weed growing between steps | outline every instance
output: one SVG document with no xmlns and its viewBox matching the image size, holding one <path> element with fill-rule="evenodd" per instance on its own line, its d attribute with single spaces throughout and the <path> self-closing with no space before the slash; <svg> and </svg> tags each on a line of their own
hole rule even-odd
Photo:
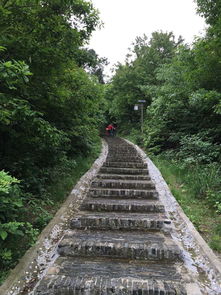
<svg viewBox="0 0 221 295">
<path fill-rule="evenodd" d="M 11 216 L 5 216 L 5 221 L 0 219 L 0 285 L 4 281 L 10 271 L 10 269 L 14 267 L 30 246 L 34 244 L 37 238 L 40 233 L 53 217 L 67 197 L 73 187 L 91 166 L 100 153 L 101 148 L 101 144 L 99 141 L 94 147 L 92 152 L 85 157 L 79 156 L 74 159 L 66 159 L 50 171 L 50 183 L 42 189 L 42 194 L 37 196 L 30 194 L 24 193 L 20 185 L 19 181 L 3 172 L 0 176 L 0 195 L 2 202 L 0 200 L 1 208 L 3 201 L 7 202 L 6 206 L 12 208 L 6 212 Z"/>
<path fill-rule="evenodd" d="M 220 187 L 220 172 L 215 164 L 208 165 L 184 166 L 180 162 L 167 159 L 161 155 L 162 156 L 152 157 L 152 160 L 161 172 L 165 180 L 169 186 L 174 196 L 177 200 L 186 214 L 206 241 L 207 241 L 211 248 L 221 254 L 221 215 L 220 200 L 221 196 Z"/>
</svg>

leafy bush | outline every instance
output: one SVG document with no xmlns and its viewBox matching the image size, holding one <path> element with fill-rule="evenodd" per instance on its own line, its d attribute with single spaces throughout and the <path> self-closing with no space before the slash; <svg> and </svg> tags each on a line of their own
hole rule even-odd
<svg viewBox="0 0 221 295">
<path fill-rule="evenodd" d="M 196 163 L 200 164 L 205 164 L 213 162 L 218 160 L 221 154 L 221 145 L 211 143 L 210 141 L 203 139 L 206 137 L 201 134 L 196 134 L 194 135 L 187 135 L 182 137 L 180 141 L 180 146 L 179 150 L 176 154 L 176 155 L 178 159 L 182 159 L 185 163 L 192 164 L 196 164 Z"/>
<path fill-rule="evenodd" d="M 142 147 L 143 143 L 143 137 L 141 131 L 134 128 L 132 128 L 129 133 L 128 138 L 133 142 L 138 145 L 141 145 Z"/>
<path fill-rule="evenodd" d="M 12 177 L 7 173 L 3 171 L 0 171 L 0 221 L 3 222 L 7 222 L 12 219 L 15 219 L 18 215 L 18 209 L 22 207 L 23 204 L 21 196 L 20 197 L 21 192 L 19 186 L 17 185 L 19 182 L 16 178 Z M 2 235 L 4 235 L 6 238 L 7 234 L 6 233 Z"/>
<path fill-rule="evenodd" d="M 38 234 L 38 231 L 34 229 L 30 223 L 22 221 L 21 218 L 24 212 L 23 204 L 24 198 L 22 195 L 22 192 L 19 186 L 19 181 L 4 171 L 0 171 L 0 266 L 0 274 L 1 271 L 11 267 L 15 262 L 19 255 L 17 244 L 21 239 L 26 240 L 26 247 L 30 246 L 35 240 Z"/>
</svg>

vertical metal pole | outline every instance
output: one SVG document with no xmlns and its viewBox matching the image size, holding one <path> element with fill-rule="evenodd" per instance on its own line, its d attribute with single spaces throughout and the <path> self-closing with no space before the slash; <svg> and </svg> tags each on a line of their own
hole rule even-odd
<svg viewBox="0 0 221 295">
<path fill-rule="evenodd" d="M 141 131 L 143 135 L 143 102 L 141 105 Z"/>
</svg>

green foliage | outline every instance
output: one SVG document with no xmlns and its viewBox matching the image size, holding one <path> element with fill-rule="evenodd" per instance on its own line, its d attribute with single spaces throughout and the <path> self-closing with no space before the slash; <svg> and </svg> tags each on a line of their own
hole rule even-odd
<svg viewBox="0 0 221 295">
<path fill-rule="evenodd" d="M 16 178 L 12 177 L 7 173 L 3 171 L 0 171 L 0 266 L 0 272 L 5 268 L 11 267 L 16 259 L 18 258 L 18 254 L 14 246 L 18 242 L 24 237 L 28 240 L 27 242 L 27 246 L 31 245 L 35 240 L 37 236 L 38 232 L 29 222 L 22 221 L 21 217 L 25 211 L 23 207 L 24 205 L 24 196 L 22 196 L 22 192 L 19 186 L 19 182 Z"/>
<path fill-rule="evenodd" d="M 182 161 L 174 160 L 174 155 L 162 154 L 161 155 L 153 158 L 154 161 L 161 172 L 164 178 L 167 182 L 172 192 L 182 207 L 186 214 L 194 224 L 195 226 L 209 243 L 212 248 L 220 252 L 221 230 L 221 217 L 219 207 L 221 203 L 220 184 L 221 186 L 221 173 L 219 165 L 215 164 L 206 165 L 186 165 L 184 166 Z"/>
<path fill-rule="evenodd" d="M 32 75 L 31 74 L 31 72 L 29 70 L 29 66 L 24 63 L 26 62 L 21 61 L 17 61 L 13 60 L 13 61 L 2 62 L 1 60 L 0 65 L 0 76 L 2 83 L 6 84 L 6 86 L 10 89 L 16 89 L 16 85 L 17 86 L 22 82 L 27 82 L 29 81 L 28 76 Z"/>
<path fill-rule="evenodd" d="M 151 104 L 152 98 L 150 94 L 144 86 L 149 85 L 154 86 L 158 83 L 156 77 L 156 70 L 160 65 L 167 64 L 171 59 L 175 53 L 176 46 L 181 40 L 176 43 L 173 33 L 154 32 L 149 42 L 145 35 L 142 37 L 137 37 L 135 41 L 133 50 L 131 51 L 131 55 L 136 57 L 131 61 L 128 59 L 125 65 L 119 64 L 117 68 L 116 73 L 112 80 L 111 85 L 106 93 L 107 100 L 111 102 L 110 107 L 110 116 L 116 119 L 123 130 L 128 129 L 128 124 L 130 129 L 139 126 L 138 124 L 140 114 L 134 112 L 134 105 L 141 99 L 145 99 L 147 106 Z"/>
<path fill-rule="evenodd" d="M 123 133 L 124 138 L 128 139 L 129 140 L 135 144 L 141 146 L 143 146 L 143 136 L 141 132 L 142 131 L 135 128 L 130 128 L 132 129 L 128 129 L 128 132 L 125 132 L 125 129 Z"/>
<path fill-rule="evenodd" d="M 221 146 L 219 145 L 215 145 L 208 141 L 204 140 L 203 139 L 198 133 L 197 135 L 185 136 L 181 138 L 180 143 L 180 148 L 177 154 L 176 155 L 179 159 L 183 159 L 184 163 L 190 163 L 188 164 L 197 163 L 209 163 L 213 162 L 217 160 L 221 153 Z"/>
<path fill-rule="evenodd" d="M 221 11 L 221 5 L 219 0 L 211 0 L 213 1 L 207 0 L 196 0 L 196 2 L 198 6 L 198 13 L 206 18 L 206 20 L 209 24 L 214 25 L 220 17 Z"/>
<path fill-rule="evenodd" d="M 103 96 L 104 87 L 103 82 L 103 69 L 106 59 L 98 57 L 95 51 L 84 48 L 88 41 L 91 34 L 100 24 L 98 11 L 94 8 L 91 2 L 83 0 L 29 0 L 8 0 L 0 2 L 0 137 L 1 141 L 0 150 L 0 167 L 9 173 L 1 172 L 0 177 L 0 242 L 1 250 L 0 254 L 1 274 L 14 265 L 17 260 L 32 243 L 36 237 L 37 233 L 49 222 L 67 190 L 64 179 L 68 177 L 69 187 L 72 179 L 67 176 L 75 168 L 77 159 L 91 155 L 97 148 L 99 140 L 99 127 L 104 122 L 105 103 Z M 56 182 L 62 183 L 58 200 L 51 198 L 50 187 Z M 22 241 L 28 247 L 23 250 L 13 248 L 13 240 L 18 244 Z"/>
<path fill-rule="evenodd" d="M 159 152 L 166 149 L 176 149 L 183 146 L 181 142 L 183 137 L 187 138 L 198 134 L 203 140 L 208 141 L 212 144 L 215 144 L 214 149 L 216 149 L 216 144 L 220 144 L 220 117 L 218 113 L 220 102 L 220 93 L 214 90 L 207 90 L 199 87 L 201 82 L 197 80 L 198 72 L 196 69 L 196 64 L 194 52 L 187 48 L 182 46 L 176 54 L 170 64 L 159 67 L 157 74 L 157 78 L 160 83 L 157 87 L 145 86 L 145 88 L 153 97 L 153 103 L 147 108 L 146 131 L 145 144 L 149 149 Z M 214 155 L 213 159 L 218 158 Z"/>
<path fill-rule="evenodd" d="M 218 234 L 214 235 L 213 234 L 212 240 L 210 242 L 210 247 L 215 250 L 219 252 L 221 252 L 221 248 L 220 243 L 221 245 L 220 240 L 220 235 L 216 235 Z"/>
<path fill-rule="evenodd" d="M 18 216 L 18 209 L 22 207 L 23 203 L 20 194 L 20 190 L 17 184 L 19 182 L 16 178 L 12 177 L 7 173 L 3 171 L 0 171 L 0 222 L 8 222 L 12 217 L 12 219 Z"/>
<path fill-rule="evenodd" d="M 205 162 L 195 161 L 189 160 L 188 155 L 183 155 L 184 159 L 179 159 L 179 161 L 175 151 L 170 151 L 162 154 L 158 156 L 157 161 L 162 162 L 163 166 L 169 165 L 172 174 L 176 175 L 177 179 L 181 179 L 180 182 L 184 184 L 191 192 L 191 194 L 195 199 L 199 199 L 205 201 L 212 208 L 218 213 L 221 213 L 220 209 L 221 201 L 221 193 L 220 189 L 221 185 L 221 172 L 219 164 L 213 163 L 205 164 Z"/>
<path fill-rule="evenodd" d="M 28 2 L 22 1 L 6 1 L 0 5 L 0 38 L 2 59 L 0 63 L 0 78 L 2 82 L 0 88 L 0 135 L 4 143 L 0 148 L 0 165 L 8 171 L 23 181 L 23 185 L 31 192 L 37 195 L 43 190 L 48 178 L 48 174 L 51 168 L 56 165 L 65 157 L 72 157 L 79 153 L 86 154 L 93 148 L 94 140 L 98 140 L 98 129 L 103 119 L 101 107 L 102 103 L 103 90 L 96 79 L 92 76 L 104 61 L 93 52 L 93 57 L 83 53 L 87 52 L 82 47 L 87 41 L 91 33 L 99 24 L 98 14 L 91 3 L 83 0 L 77 1 L 72 0 L 66 1 L 39 1 L 33 0 Z M 92 73 L 88 75 L 80 66 L 85 68 Z"/>
</svg>

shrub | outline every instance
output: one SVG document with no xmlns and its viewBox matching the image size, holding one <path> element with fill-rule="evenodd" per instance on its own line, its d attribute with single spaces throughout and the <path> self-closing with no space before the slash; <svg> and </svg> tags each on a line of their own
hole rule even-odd
<svg viewBox="0 0 221 295">
<path fill-rule="evenodd" d="M 180 143 L 180 148 L 176 155 L 178 159 L 182 159 L 185 163 L 190 164 L 198 163 L 199 164 L 205 164 L 210 163 L 216 161 L 220 157 L 221 151 L 221 146 L 217 144 L 214 144 L 207 139 L 206 141 L 205 136 L 205 134 L 197 134 L 193 135 L 186 135 L 181 138 Z"/>
<path fill-rule="evenodd" d="M 2 271 L 9 268 L 13 266 L 20 253 L 18 252 L 17 245 L 21 238 L 24 240 L 27 247 L 31 245 L 35 240 L 38 234 L 38 231 L 34 229 L 30 223 L 25 222 L 20 219 L 24 212 L 23 203 L 24 197 L 22 197 L 22 192 L 19 186 L 19 180 L 11 176 L 5 171 L 0 171 L 0 266 L 0 277 Z"/>
<path fill-rule="evenodd" d="M 133 142 L 138 145 L 141 145 L 142 147 L 143 143 L 143 136 L 140 130 L 138 130 L 134 128 L 133 127 L 130 131 L 130 132 L 128 136 L 129 139 Z"/>
</svg>

